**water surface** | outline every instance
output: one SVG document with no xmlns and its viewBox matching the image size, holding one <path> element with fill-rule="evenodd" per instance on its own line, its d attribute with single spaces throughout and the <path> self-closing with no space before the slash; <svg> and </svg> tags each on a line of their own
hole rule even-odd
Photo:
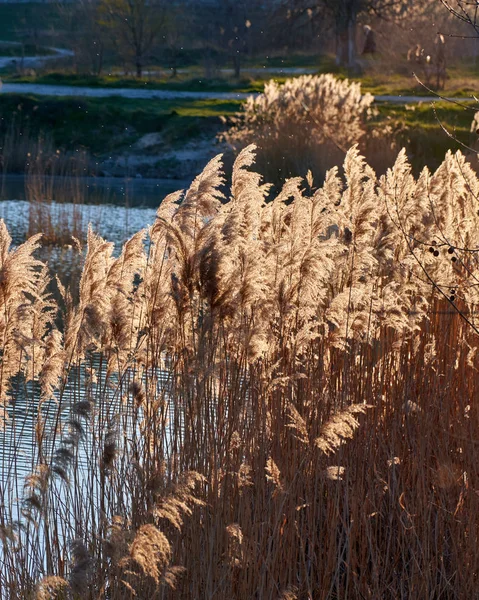
<svg viewBox="0 0 479 600">
<path fill-rule="evenodd" d="M 52 193 L 52 199 L 58 202 L 71 202 L 77 199 L 72 196 L 81 196 L 82 202 L 88 204 L 112 204 L 122 206 L 144 207 L 157 208 L 166 195 L 180 189 L 188 188 L 191 182 L 187 180 L 165 179 L 150 179 L 138 177 L 132 178 L 100 177 L 54 177 L 42 176 L 44 188 Z M 26 185 L 28 181 L 24 175 L 7 175 L 0 178 L 0 201 L 9 200 L 27 200 Z"/>
</svg>

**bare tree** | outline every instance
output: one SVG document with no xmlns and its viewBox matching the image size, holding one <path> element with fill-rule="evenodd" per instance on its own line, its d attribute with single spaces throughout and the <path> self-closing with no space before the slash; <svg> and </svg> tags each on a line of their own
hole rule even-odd
<svg viewBox="0 0 479 600">
<path fill-rule="evenodd" d="M 325 8 L 321 3 L 314 7 L 304 0 L 284 0 L 281 4 L 271 0 L 267 7 L 269 12 L 268 19 L 270 26 L 268 31 L 269 41 L 276 47 L 288 49 L 303 49 L 308 46 L 311 47 L 314 38 L 323 38 L 327 28 L 327 20 L 325 17 Z"/>
<path fill-rule="evenodd" d="M 99 23 L 108 32 L 118 51 L 126 62 L 132 61 L 135 67 L 137 77 L 142 77 L 145 62 L 150 56 L 166 24 L 165 9 L 163 0 L 99 0 Z"/>
<path fill-rule="evenodd" d="M 222 36 L 223 46 L 229 55 L 234 71 L 234 76 L 239 79 L 241 68 L 242 59 L 247 50 L 247 42 L 248 30 L 251 25 L 251 22 L 248 17 L 248 3 L 244 1 L 232 0 L 223 0 L 223 17 L 220 29 L 220 35 Z"/>
<path fill-rule="evenodd" d="M 198 11 L 198 35 L 204 41 L 207 52 L 211 54 L 218 54 L 227 57 L 233 68 L 235 77 L 239 78 L 244 57 L 248 52 L 248 45 L 250 34 L 250 28 L 254 19 L 253 15 L 257 9 L 257 2 L 253 0 L 222 0 L 213 11 Z"/>
<path fill-rule="evenodd" d="M 479 0 L 439 0 L 447 9 L 452 15 L 467 25 L 471 26 L 475 32 L 475 36 L 479 36 Z M 467 37 L 466 35 L 461 37 Z"/>
<path fill-rule="evenodd" d="M 177 78 L 178 67 L 182 48 L 184 47 L 185 39 L 189 26 L 191 26 L 190 19 L 190 15 L 186 14 L 182 7 L 177 5 L 172 5 L 168 10 L 165 30 L 162 38 L 165 46 L 166 62 L 166 66 L 171 69 L 171 74 L 173 78 Z"/>
<path fill-rule="evenodd" d="M 336 61 L 339 66 L 344 66 L 350 69 L 356 69 L 357 63 L 356 30 L 359 16 L 368 14 L 374 16 L 387 17 L 389 18 L 396 17 L 404 13 L 410 3 L 410 0 L 321 0 L 325 5 L 332 15 L 335 23 L 336 45 Z"/>
<path fill-rule="evenodd" d="M 99 75 L 102 71 L 105 49 L 105 36 L 98 22 L 98 0 L 77 0 L 73 2 L 62 0 L 57 3 L 57 9 L 65 26 L 64 39 L 67 45 L 71 47 L 74 52 L 74 65 L 77 71 L 82 71 L 86 70 L 92 74 Z"/>
<path fill-rule="evenodd" d="M 97 0 L 78 0 L 74 5 L 75 12 L 74 15 L 82 25 L 83 31 L 77 37 L 75 41 L 75 50 L 80 58 L 88 62 L 90 73 L 98 75 L 102 72 L 105 47 L 105 41 L 103 33 L 98 23 L 97 13 L 98 5 Z"/>
<path fill-rule="evenodd" d="M 396 17 L 405 12 L 413 0 L 285 0 L 286 4 L 297 18 L 301 18 L 306 11 L 315 18 L 324 19 L 328 17 L 333 20 L 336 43 L 336 65 L 353 70 L 357 68 L 357 53 L 356 34 L 358 21 L 361 15 L 381 16 L 389 18 Z"/>
</svg>

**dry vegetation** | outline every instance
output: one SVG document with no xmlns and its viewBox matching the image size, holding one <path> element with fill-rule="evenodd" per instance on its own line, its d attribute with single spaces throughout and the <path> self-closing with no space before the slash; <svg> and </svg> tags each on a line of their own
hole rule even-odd
<svg viewBox="0 0 479 600">
<path fill-rule="evenodd" d="M 342 163 L 349 148 L 357 143 L 370 163 L 382 172 L 392 165 L 397 155 L 389 128 L 383 125 L 380 132 L 370 131 L 368 137 L 366 125 L 374 113 L 373 104 L 374 96 L 368 93 L 362 95 L 360 83 L 338 79 L 330 74 L 306 75 L 286 80 L 282 85 L 273 80 L 265 84 L 264 93 L 248 97 L 239 114 L 229 120 L 229 129 L 219 136 L 226 141 L 236 150 L 241 149 L 252 143 L 258 146 L 259 170 L 268 180 L 276 183 L 294 175 L 305 174 L 309 170 L 322 181 L 327 170 Z"/>
<path fill-rule="evenodd" d="M 58 284 L 62 298 L 58 304 L 51 298 L 48 269 L 34 255 L 39 236 L 12 250 L 5 224 L 0 230 L 0 331 L 2 346 L 0 377 L 4 448 L 11 444 L 13 454 L 2 454 L 2 480 L 0 596 L 12 599 L 106 599 L 149 598 L 208 599 L 471 598 L 477 592 L 479 515 L 477 347 L 479 182 L 461 154 L 449 154 L 436 173 L 413 178 L 404 152 L 391 170 L 379 180 L 354 147 L 346 155 L 343 178 L 333 169 L 318 190 L 312 180 L 291 179 L 271 202 L 264 202 L 269 189 L 252 169 L 255 148 L 247 147 L 237 158 L 227 199 L 220 158 L 214 159 L 186 192 L 166 197 L 153 227 L 132 237 L 114 259 L 112 244 L 89 232 L 78 296 Z M 21 489 L 22 463 L 30 470 Z"/>
<path fill-rule="evenodd" d="M 75 157 L 66 157 L 58 151 L 51 155 L 44 153 L 43 148 L 37 155 L 31 158 L 27 166 L 25 181 L 26 198 L 30 204 L 29 213 L 28 236 L 42 234 L 42 245 L 56 245 L 63 246 L 71 242 L 72 237 L 83 242 L 87 239 L 87 224 L 83 220 L 81 206 L 84 202 L 85 188 L 81 175 L 89 175 L 89 158 L 85 153 L 79 154 Z M 54 197 L 59 197 L 68 200 L 69 204 L 55 202 Z"/>
</svg>

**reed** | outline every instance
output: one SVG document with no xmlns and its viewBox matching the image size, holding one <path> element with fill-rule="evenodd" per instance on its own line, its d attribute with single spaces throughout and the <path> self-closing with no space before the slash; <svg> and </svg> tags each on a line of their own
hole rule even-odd
<svg viewBox="0 0 479 600">
<path fill-rule="evenodd" d="M 53 135 L 47 126 L 40 130 L 31 126 L 30 119 L 22 114 L 22 105 L 20 104 L 17 111 L 13 112 L 9 111 L 4 118 L 0 131 L 0 171 L 3 176 L 12 173 L 26 173 L 40 160 L 50 174 L 74 170 L 78 173 L 82 173 L 86 166 L 90 172 L 94 169 L 91 161 L 87 159 L 87 153 L 79 151 L 71 152 L 65 151 L 56 144 Z M 39 107 L 32 107 L 33 112 Z"/>
<path fill-rule="evenodd" d="M 63 245 L 71 243 L 72 236 L 80 240 L 86 240 L 87 223 L 83 219 L 80 205 L 84 202 L 85 192 L 82 177 L 94 174 L 94 168 L 89 154 L 84 151 L 66 152 L 57 148 L 50 135 L 32 132 L 25 120 L 12 115 L 7 127 L 0 132 L 0 154 L 1 190 L 4 191 L 5 177 L 11 173 L 24 173 L 26 198 L 30 203 L 28 232 L 30 236 L 42 232 L 44 245 Z"/>
<path fill-rule="evenodd" d="M 376 130 L 368 123 L 375 114 L 373 106 L 374 96 L 368 93 L 362 95 L 360 83 L 341 80 L 330 74 L 306 75 L 286 80 L 282 85 L 273 80 L 266 82 L 263 93 L 249 96 L 237 115 L 223 120 L 229 127 L 218 136 L 237 151 L 252 143 L 258 146 L 257 168 L 267 180 L 281 186 L 285 180 L 299 174 L 303 176 L 310 170 L 317 180 L 322 180 L 328 169 L 342 164 L 349 148 L 355 144 L 359 144 L 361 151 L 372 165 L 383 173 L 393 164 L 398 151 L 394 142 L 394 136 L 387 125 Z"/>
<path fill-rule="evenodd" d="M 49 294 L 47 269 L 34 256 L 39 237 L 13 250 L 4 224 L 0 228 L 0 332 L 3 337 L 0 376 L 3 424 L 0 596 L 7 598 L 128 598 L 209 599 L 472 598 L 477 591 L 479 514 L 477 430 L 477 267 L 479 182 L 461 154 L 448 154 L 439 170 L 414 178 L 404 152 L 380 180 L 354 147 L 346 155 L 343 178 L 334 168 L 317 190 L 313 180 L 290 179 L 271 202 L 264 202 L 269 189 L 253 169 L 255 150 L 248 146 L 237 158 L 227 199 L 223 196 L 224 180 L 220 157 L 213 160 L 187 191 L 168 196 L 160 205 L 154 226 L 131 237 L 115 258 L 112 245 L 89 230 L 78 294 L 58 284 L 62 300 L 56 304 Z M 22 467 L 29 471 L 20 490 Z M 61 311 L 62 331 L 54 324 Z"/>
<path fill-rule="evenodd" d="M 25 179 L 26 199 L 30 202 L 28 236 L 42 233 L 43 245 L 63 245 L 72 243 L 72 238 L 82 241 L 86 241 L 87 225 L 84 221 L 82 209 L 86 194 L 84 177 L 90 173 L 89 166 L 90 161 L 88 155 L 84 153 L 79 153 L 74 158 L 66 159 L 59 150 L 53 154 L 45 154 L 42 149 L 29 164 Z"/>
</svg>

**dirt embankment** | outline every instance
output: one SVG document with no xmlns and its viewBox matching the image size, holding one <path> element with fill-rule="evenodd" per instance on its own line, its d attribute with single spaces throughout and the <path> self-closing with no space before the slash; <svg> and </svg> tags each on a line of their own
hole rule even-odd
<svg viewBox="0 0 479 600">
<path fill-rule="evenodd" d="M 212 158 L 218 154 L 228 152 L 230 148 L 225 144 L 220 142 L 213 136 L 203 139 L 194 139 L 187 142 L 180 148 L 166 145 L 160 133 L 150 133 L 143 136 L 128 148 L 118 152 L 99 162 L 99 171 L 101 175 L 118 177 L 129 176 L 151 178 L 191 180 L 199 173 Z"/>
</svg>

